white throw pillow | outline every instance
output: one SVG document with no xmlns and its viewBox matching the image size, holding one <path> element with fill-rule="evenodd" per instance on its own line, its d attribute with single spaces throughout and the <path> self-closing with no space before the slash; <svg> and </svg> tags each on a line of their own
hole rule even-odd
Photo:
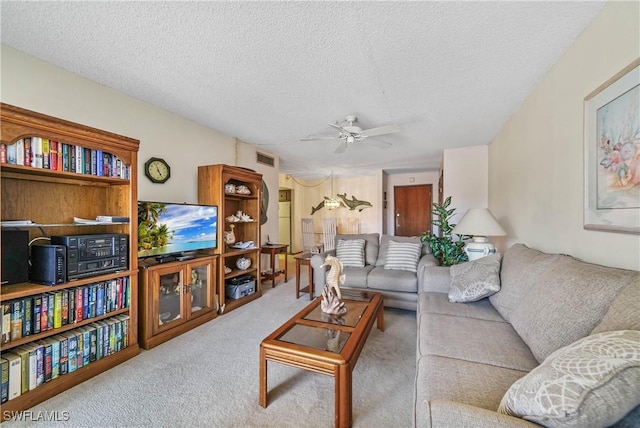
<svg viewBox="0 0 640 428">
<path fill-rule="evenodd" d="M 404 270 L 413 272 L 417 272 L 417 265 L 420 257 L 422 245 L 420 243 L 404 242 L 398 242 L 391 240 L 389 242 L 384 269 L 391 270 Z"/>
<path fill-rule="evenodd" d="M 336 256 L 342 263 L 344 267 L 364 267 L 365 265 L 364 249 L 365 245 L 365 240 L 361 239 L 345 240 L 339 239 L 336 248 Z"/>
<path fill-rule="evenodd" d="M 622 330 L 601 333 L 585 337 L 552 353 L 541 364 L 511 386 L 501 401 L 498 412 L 519 417 L 549 427 L 600 427 L 613 425 L 640 404 L 640 331 L 632 330 Z"/>
<path fill-rule="evenodd" d="M 450 267 L 450 275 L 451 281 L 448 296 L 450 302 L 459 303 L 474 302 L 500 291 L 500 276 L 501 254 L 491 254 L 491 255 L 469 262 L 454 265 Z"/>
</svg>

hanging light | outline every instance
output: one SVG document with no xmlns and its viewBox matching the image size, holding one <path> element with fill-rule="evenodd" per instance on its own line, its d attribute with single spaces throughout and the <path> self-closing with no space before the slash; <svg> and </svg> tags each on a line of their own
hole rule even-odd
<svg viewBox="0 0 640 428">
<path fill-rule="evenodd" d="M 331 173 L 331 197 L 329 198 L 325 198 L 324 205 L 327 209 L 332 210 L 336 209 L 340 207 L 340 201 L 334 198 L 333 197 L 334 193 L 333 182 L 333 170 Z"/>
</svg>

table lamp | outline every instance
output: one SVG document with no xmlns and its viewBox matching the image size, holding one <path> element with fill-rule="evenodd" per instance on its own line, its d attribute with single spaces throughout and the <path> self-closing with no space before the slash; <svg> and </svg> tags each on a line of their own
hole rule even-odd
<svg viewBox="0 0 640 428">
<path fill-rule="evenodd" d="M 457 225 L 453 228 L 452 233 L 462 236 L 463 235 L 472 236 L 473 240 L 465 245 L 464 250 L 468 257 L 469 261 L 475 260 L 496 252 L 494 245 L 487 241 L 487 236 L 504 236 L 506 233 L 487 208 L 473 208 L 468 210 Z"/>
</svg>

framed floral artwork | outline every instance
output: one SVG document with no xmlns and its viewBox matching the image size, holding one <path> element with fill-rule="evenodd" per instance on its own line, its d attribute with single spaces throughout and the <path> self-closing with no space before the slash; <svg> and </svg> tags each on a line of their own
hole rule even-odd
<svg viewBox="0 0 640 428">
<path fill-rule="evenodd" d="M 640 234 L 640 57 L 587 96 L 584 100 L 584 229 L 599 230 L 624 233 Z"/>
</svg>

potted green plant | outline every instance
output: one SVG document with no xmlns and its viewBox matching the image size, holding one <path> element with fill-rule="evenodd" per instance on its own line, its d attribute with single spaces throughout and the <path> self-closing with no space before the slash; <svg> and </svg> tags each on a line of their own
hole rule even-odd
<svg viewBox="0 0 640 428">
<path fill-rule="evenodd" d="M 468 261 L 468 257 L 464 251 L 464 239 L 470 238 L 466 236 L 460 236 L 456 239 L 454 239 L 453 229 L 456 225 L 450 222 L 455 212 L 455 208 L 448 209 L 451 203 L 451 196 L 446 198 L 443 204 L 433 203 L 433 214 L 435 218 L 432 220 L 431 225 L 439 227 L 440 234 L 434 234 L 432 230 L 425 231 L 420 238 L 422 242 L 427 242 L 433 255 L 441 266 L 449 266 L 463 262 Z"/>
</svg>

